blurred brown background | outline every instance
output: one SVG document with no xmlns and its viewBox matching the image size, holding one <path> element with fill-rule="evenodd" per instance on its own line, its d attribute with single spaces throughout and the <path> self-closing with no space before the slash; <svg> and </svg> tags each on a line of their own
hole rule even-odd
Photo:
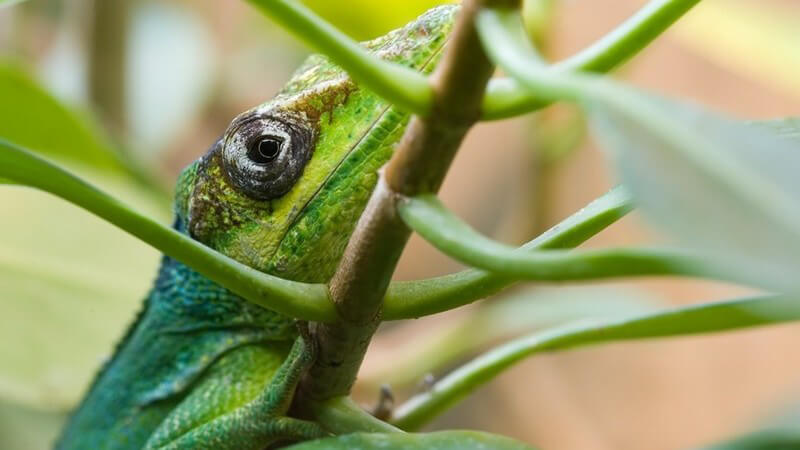
<svg viewBox="0 0 800 450">
<path fill-rule="evenodd" d="M 516 366 L 440 419 L 434 427 L 475 428 L 506 434 L 549 449 L 676 449 L 697 447 L 751 429 L 800 401 L 800 360 L 793 355 L 800 342 L 800 326 L 789 325 L 720 335 L 610 345 L 535 357 Z M 128 151 L 169 185 L 183 165 L 201 155 L 235 114 L 267 99 L 280 87 L 308 50 L 242 3 L 211 1 L 129 2 L 122 12 L 126 31 L 124 84 L 102 89 L 88 82 L 93 67 L 90 28 L 97 7 L 90 1 L 33 1 L 0 11 L 0 58 L 23 66 L 60 100 L 97 113 Z M 63 336 L 78 315 L 88 323 L 103 323 L 79 338 L 25 357 L 26 373 L 1 361 L 15 361 L 14 348 L 0 348 L 0 392 L 7 411 L 29 411 L 32 425 L 52 430 L 53 414 L 75 400 L 68 394 L 57 404 L 20 389 L 45 389 L 56 393 L 82 385 L 92 366 L 71 372 L 69 356 L 55 361 L 46 355 L 75 352 L 75 347 L 94 345 L 80 355 L 92 362 L 111 347 L 146 290 L 158 255 L 110 227 L 36 193 L 12 194 L 0 190 L 0 253 L 23 255 L 39 267 L 73 256 L 75 248 L 62 246 L 66 239 L 82 249 L 92 247 L 90 258 L 125 267 L 113 275 L 130 284 L 113 294 L 113 306 L 75 302 L 73 309 L 29 312 L 19 305 L 41 300 L 44 293 L 29 288 L 39 280 L 34 270 L 27 279 L 0 270 L 0 283 L 15 284 L 17 297 L 0 298 L 0 313 L 28 322 L 23 339 L 51 344 L 41 328 Z M 800 114 L 800 4 L 791 0 L 706 0 L 679 24 L 617 72 L 617 76 L 646 89 L 696 101 L 743 118 L 766 118 Z M 582 136 L 580 116 L 561 105 L 538 114 L 476 126 L 456 160 L 442 192 L 443 201 L 482 232 L 506 242 L 522 243 L 583 206 L 615 184 L 600 149 Z M 546 26 L 537 29 L 547 54 L 556 60 L 572 54 L 613 28 L 646 2 L 634 0 L 559 0 L 545 3 Z M 382 374 L 415 364 L 414 353 L 436 339 L 436 331 L 469 316 L 476 306 L 425 319 L 387 325 L 371 347 L 357 394 L 366 404 L 374 401 Z M 416 16 L 434 1 L 357 1 L 349 8 L 322 0 L 309 2 L 319 12 L 360 39 L 375 36 Z M 746 292 L 741 288 L 713 283 L 670 279 L 642 279 L 602 284 L 604 298 L 619 291 L 675 306 L 729 297 Z M 457 271 L 459 266 L 415 237 L 405 252 L 396 278 L 413 279 Z M 634 213 L 585 244 L 594 247 L 652 242 L 663 239 Z M 78 223 L 55 234 L 43 232 L 35 211 L 63 210 L 64 220 Z M 26 418 L 0 410 L 0 448 L 11 425 Z M 7 442 L 8 448 L 36 448 L 37 440 Z M 464 353 L 437 370 L 437 375 L 468 356 Z M 592 299 L 594 289 L 580 289 L 580 295 Z M 114 257 L 101 242 L 114 242 Z M 530 285 L 510 292 L 532 292 Z M 558 298 L 559 289 L 544 291 Z M 114 95 L 121 85 L 126 95 Z M 399 397 L 409 392 L 400 385 Z"/>
</svg>

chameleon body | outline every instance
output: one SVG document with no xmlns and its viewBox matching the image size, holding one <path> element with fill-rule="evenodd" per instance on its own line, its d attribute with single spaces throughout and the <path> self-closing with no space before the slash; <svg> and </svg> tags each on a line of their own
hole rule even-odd
<svg viewBox="0 0 800 450">
<path fill-rule="evenodd" d="M 183 170 L 176 187 L 175 228 L 212 248 L 254 268 L 280 277 L 306 282 L 327 282 L 333 273 L 353 229 L 377 180 L 377 170 L 388 160 L 405 127 L 409 116 L 355 83 L 341 69 L 322 56 L 310 56 L 275 98 L 238 116 L 206 155 Z M 263 448 L 277 441 L 318 437 L 326 433 L 318 425 L 286 416 L 299 377 L 314 357 L 293 319 L 253 305 L 169 257 L 164 257 L 158 276 L 140 314 L 71 417 L 55 447 L 59 449 L 236 449 Z M 377 56 L 426 72 L 433 68 L 457 12 L 455 7 L 445 6 L 433 9 L 406 26 L 365 44 Z"/>
</svg>

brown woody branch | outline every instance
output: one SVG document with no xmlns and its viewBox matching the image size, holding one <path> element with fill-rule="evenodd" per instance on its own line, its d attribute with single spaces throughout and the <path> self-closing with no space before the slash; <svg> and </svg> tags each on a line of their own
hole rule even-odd
<svg viewBox="0 0 800 450">
<path fill-rule="evenodd" d="M 302 382 L 299 391 L 300 402 L 318 401 L 349 394 L 371 338 L 379 324 L 382 301 L 400 255 L 410 235 L 410 231 L 396 214 L 396 203 L 401 196 L 437 192 L 465 134 L 480 117 L 480 108 L 485 88 L 494 68 L 484 52 L 473 24 L 476 13 L 485 0 L 465 0 L 443 57 L 431 79 L 434 95 L 434 107 L 431 115 L 425 119 L 413 117 L 392 158 L 383 171 L 378 184 L 351 238 L 338 268 L 330 284 L 330 293 L 342 320 L 338 323 L 314 325 L 314 333 L 319 349 L 317 361 Z"/>
</svg>

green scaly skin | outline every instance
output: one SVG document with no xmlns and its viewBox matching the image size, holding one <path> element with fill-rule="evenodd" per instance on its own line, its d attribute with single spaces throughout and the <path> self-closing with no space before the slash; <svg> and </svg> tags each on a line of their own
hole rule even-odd
<svg viewBox="0 0 800 450">
<path fill-rule="evenodd" d="M 352 231 L 377 180 L 377 170 L 389 159 L 409 117 L 367 90 L 359 87 L 339 68 L 322 56 L 311 56 L 276 98 L 239 116 L 206 155 L 183 171 L 176 188 L 176 229 L 249 266 L 285 278 L 307 282 L 327 282 L 332 275 Z M 139 316 L 99 374 L 55 445 L 59 449 L 258 449 L 277 441 L 316 438 L 326 433 L 318 425 L 286 416 L 298 379 L 313 361 L 313 353 L 292 319 L 251 304 L 176 261 L 165 256 L 155 284 Z M 266 114 L 294 118 L 309 128 L 312 154 L 299 177 L 285 194 L 263 201 L 245 193 L 235 178 L 227 172 L 222 150 L 232 144 L 238 126 Z M 449 6 L 433 9 L 405 27 L 366 44 L 376 55 L 428 73 L 437 61 L 457 8 Z"/>
</svg>

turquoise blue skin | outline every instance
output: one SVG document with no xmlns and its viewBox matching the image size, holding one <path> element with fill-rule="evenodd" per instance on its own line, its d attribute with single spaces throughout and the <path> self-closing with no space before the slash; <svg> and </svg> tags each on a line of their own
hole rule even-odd
<svg viewBox="0 0 800 450">
<path fill-rule="evenodd" d="M 73 414 L 55 447 L 59 449 L 129 449 L 152 448 L 193 449 L 258 449 L 277 441 L 314 438 L 326 433 L 315 424 L 286 417 L 298 379 L 313 360 L 313 350 L 299 334 L 295 320 L 254 305 L 224 289 L 180 263 L 165 256 L 154 285 L 141 312 Z M 328 282 L 377 179 L 377 170 L 388 160 L 405 127 L 408 116 L 352 82 L 343 71 L 321 56 L 313 56 L 300 68 L 290 82 L 273 100 L 243 114 L 233 122 L 269 111 L 302 115 L 314 129 L 313 153 L 301 176 L 287 194 L 266 201 L 248 197 L 225 172 L 221 152 L 230 139 L 230 131 L 202 158 L 185 169 L 177 183 L 175 228 L 211 247 L 257 269 L 286 278 L 310 282 Z M 457 10 L 450 6 L 437 8 L 399 30 L 365 44 L 378 56 L 427 72 L 433 69 Z"/>
</svg>

